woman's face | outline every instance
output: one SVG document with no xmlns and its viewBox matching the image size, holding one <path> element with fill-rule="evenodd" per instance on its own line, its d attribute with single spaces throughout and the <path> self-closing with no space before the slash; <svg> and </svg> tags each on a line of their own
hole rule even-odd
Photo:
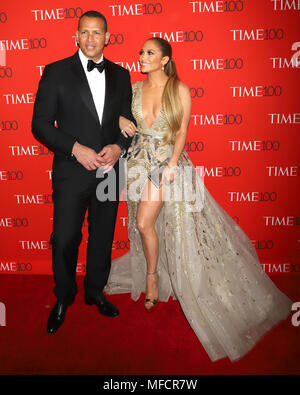
<svg viewBox="0 0 300 395">
<path fill-rule="evenodd" d="M 162 67 L 167 63 L 169 58 L 167 56 L 163 57 L 162 54 L 160 47 L 158 46 L 154 40 L 147 40 L 144 44 L 143 48 L 141 49 L 140 54 L 139 60 L 141 67 L 141 71 L 145 73 L 149 73 L 155 71 L 162 70 Z"/>
</svg>

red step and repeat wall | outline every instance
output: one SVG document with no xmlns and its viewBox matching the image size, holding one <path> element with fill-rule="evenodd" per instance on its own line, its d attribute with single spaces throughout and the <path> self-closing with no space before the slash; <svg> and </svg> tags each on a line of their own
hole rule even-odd
<svg viewBox="0 0 300 395">
<path fill-rule="evenodd" d="M 105 49 L 105 56 L 130 71 L 133 82 L 146 77 L 140 73 L 138 56 L 144 41 L 151 37 L 163 37 L 171 43 L 180 77 L 190 88 L 193 104 L 186 149 L 195 166 L 202 166 L 205 185 L 216 200 L 243 229 L 254 243 L 266 273 L 282 275 L 300 270 L 299 200 L 300 56 L 300 0 L 191 1 L 187 0 L 103 0 L 99 1 L 63 0 L 31 0 L 10 2 L 6 0 L 0 4 L 0 128 L 1 148 L 0 183 L 1 191 L 0 224 L 1 237 L 0 274 L 51 274 L 51 246 L 49 242 L 52 226 L 51 172 L 53 153 L 35 140 L 31 132 L 31 120 L 36 90 L 45 65 L 71 55 L 77 50 L 75 39 L 78 17 L 87 10 L 98 10 L 106 16 L 111 37 L 109 45 Z M 129 250 L 126 202 L 122 202 L 119 209 L 112 255 L 116 258 Z M 84 274 L 87 236 L 87 224 L 85 219 L 77 273 Z"/>
</svg>

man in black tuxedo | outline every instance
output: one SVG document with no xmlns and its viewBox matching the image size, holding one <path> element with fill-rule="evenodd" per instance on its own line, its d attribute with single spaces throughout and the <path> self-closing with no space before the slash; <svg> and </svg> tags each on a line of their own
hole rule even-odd
<svg viewBox="0 0 300 395">
<path fill-rule="evenodd" d="M 131 138 L 125 138 L 119 128 L 119 115 L 135 122 L 131 112 L 132 90 L 128 71 L 104 58 L 103 53 L 104 46 L 108 44 L 109 38 L 105 16 L 95 11 L 88 11 L 80 17 L 76 39 L 80 49 L 72 56 L 46 66 L 39 84 L 34 107 L 32 130 L 35 137 L 54 152 L 52 176 L 53 200 L 54 205 L 52 243 L 52 259 L 55 283 L 54 292 L 57 298 L 57 302 L 50 314 L 47 325 L 47 333 L 55 333 L 64 321 L 67 307 L 73 303 L 77 291 L 76 278 L 76 269 L 78 254 L 78 248 L 82 238 L 82 227 L 87 207 L 89 211 L 88 218 L 88 239 L 86 272 L 84 284 L 85 288 L 85 300 L 87 304 L 95 304 L 103 315 L 114 317 L 119 315 L 118 309 L 106 299 L 102 292 L 108 278 L 111 264 L 111 252 L 118 205 L 119 189 L 118 191 L 119 157 L 125 154 L 131 142 Z M 101 179 L 95 177 L 98 168 L 102 168 L 104 179 L 108 176 L 109 171 L 116 173 L 116 185 L 108 185 L 117 190 L 117 198 L 113 201 L 98 201 L 96 194 L 96 189 Z"/>
</svg>

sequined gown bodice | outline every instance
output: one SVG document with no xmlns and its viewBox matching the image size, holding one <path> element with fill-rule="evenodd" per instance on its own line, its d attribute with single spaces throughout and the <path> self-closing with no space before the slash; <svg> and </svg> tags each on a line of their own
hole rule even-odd
<svg viewBox="0 0 300 395">
<path fill-rule="evenodd" d="M 143 81 L 138 81 L 135 85 L 133 93 L 133 98 L 132 113 L 137 123 L 138 129 L 140 133 L 154 136 L 158 136 L 163 137 L 168 130 L 169 130 L 169 126 L 161 107 L 157 116 L 149 129 L 144 119 L 142 105 L 142 99 L 143 93 L 142 94 Z"/>
<path fill-rule="evenodd" d="M 170 128 L 161 108 L 150 128 L 147 125 L 144 119 L 142 107 L 142 81 L 138 81 L 135 85 L 133 92 L 133 96 L 132 113 L 137 123 L 138 132 L 134 138 L 131 146 L 128 151 L 128 165 L 131 167 L 138 163 L 138 164 L 143 166 L 149 171 L 151 166 L 154 166 L 168 158 L 172 155 L 173 145 L 171 144 L 163 144 L 163 138 Z"/>
<path fill-rule="evenodd" d="M 213 361 L 227 356 L 232 360 L 237 360 L 247 353 L 268 330 L 288 316 L 291 310 L 292 301 L 278 289 L 263 270 L 255 249 L 247 235 L 213 198 L 198 175 L 186 152 L 183 151 L 178 161 L 179 172 L 173 187 L 179 186 L 188 193 L 178 196 L 172 192 L 164 204 L 156 221 L 155 226 L 159 241 L 159 256 L 157 269 L 159 274 L 159 300 L 166 301 L 171 297 L 178 300 L 185 316 L 205 350 Z M 140 237 L 136 222 L 137 207 L 151 168 L 171 157 L 174 145 L 170 144 L 163 144 L 162 140 L 169 127 L 165 115 L 161 109 L 151 128 L 146 125 L 142 110 L 142 82 L 138 81 L 134 86 L 133 91 L 132 112 L 137 122 L 138 131 L 133 140 L 127 156 L 127 185 L 128 235 L 130 242 L 130 251 L 112 262 L 111 272 L 105 291 L 110 294 L 119 293 L 131 293 L 132 300 L 136 300 L 145 292 L 147 267 Z M 167 328 L 163 329 L 167 337 Z"/>
</svg>

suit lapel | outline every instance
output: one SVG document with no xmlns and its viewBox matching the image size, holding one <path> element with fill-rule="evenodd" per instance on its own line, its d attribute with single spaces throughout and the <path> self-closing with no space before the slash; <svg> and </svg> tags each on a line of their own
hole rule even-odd
<svg viewBox="0 0 300 395">
<path fill-rule="evenodd" d="M 98 116 L 89 85 L 79 57 L 78 52 L 74 54 L 74 60 L 72 64 L 72 70 L 76 77 L 79 94 L 82 99 L 84 105 L 87 107 L 90 112 L 92 116 L 99 125 L 100 127 L 100 124 Z"/>
<path fill-rule="evenodd" d="M 106 118 L 110 117 L 109 116 L 109 114 L 113 109 L 113 101 L 116 88 L 115 89 L 115 84 L 116 82 L 114 78 L 111 63 L 109 60 L 105 59 L 106 63 L 105 68 L 105 80 L 106 84 L 105 91 L 105 98 L 103 111 L 102 124 L 105 122 Z"/>
</svg>

